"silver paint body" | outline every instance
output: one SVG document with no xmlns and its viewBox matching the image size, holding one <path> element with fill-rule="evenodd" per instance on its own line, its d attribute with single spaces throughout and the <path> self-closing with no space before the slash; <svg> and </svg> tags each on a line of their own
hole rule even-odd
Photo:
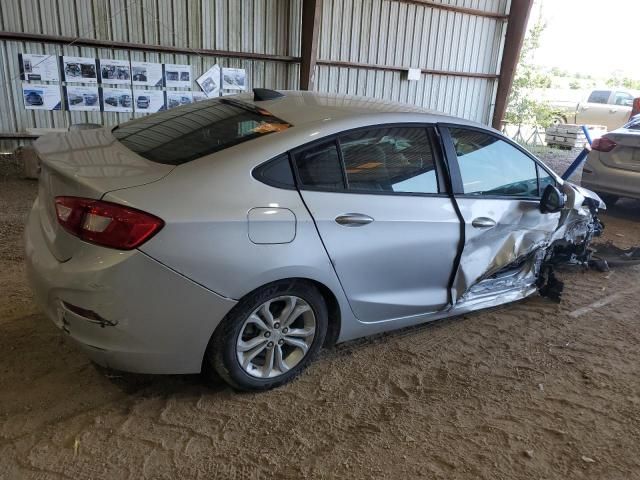
<svg viewBox="0 0 640 480">
<path fill-rule="evenodd" d="M 585 193 L 558 179 L 569 199 L 565 213 L 542 215 L 534 201 L 459 198 L 458 203 L 464 222 L 465 246 L 450 294 L 448 287 L 461 238 L 461 228 L 453 201 L 447 194 L 427 196 L 394 196 L 288 190 L 266 185 L 251 177 L 252 169 L 268 160 L 306 143 L 352 128 L 392 123 L 480 125 L 400 105 L 359 98 L 288 91 L 284 99 L 262 102 L 258 105 L 295 126 L 284 131 L 264 136 L 176 167 L 153 163 L 124 148 L 105 128 L 44 137 L 36 143 L 43 162 L 39 193 L 26 228 L 26 255 L 29 277 L 38 302 L 53 321 L 71 335 L 98 363 L 125 370 L 154 373 L 198 373 L 208 340 L 224 316 L 248 293 L 272 281 L 301 277 L 325 286 L 338 301 L 340 326 L 338 342 L 517 300 L 533 293 L 541 256 L 553 240 L 567 235 L 564 225 L 588 222 L 581 208 Z M 161 217 L 167 225 L 138 250 L 122 252 L 85 243 L 62 230 L 55 220 L 53 197 L 59 195 L 86 196 L 131 206 Z M 103 327 L 65 309 L 63 301 L 93 311 L 116 325 Z M 371 217 L 357 227 L 340 225 L 335 218 L 356 213 Z M 497 279 L 487 277 L 526 256 L 532 257 L 520 269 Z"/>
<path fill-rule="evenodd" d="M 592 150 L 589 154 L 583 172 L 581 184 L 591 190 L 617 196 L 640 199 L 640 130 L 625 126 L 604 135 L 616 142 L 617 146 L 609 152 L 603 152 Z M 640 121 L 636 120 L 633 124 L 638 127 Z"/>
</svg>

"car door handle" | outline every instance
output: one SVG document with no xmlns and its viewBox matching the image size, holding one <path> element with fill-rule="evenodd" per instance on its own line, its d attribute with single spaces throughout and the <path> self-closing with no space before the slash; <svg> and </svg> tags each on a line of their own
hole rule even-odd
<svg viewBox="0 0 640 480">
<path fill-rule="evenodd" d="M 367 215 L 356 213 L 348 213 L 339 216 L 335 218 L 336 223 L 343 226 L 352 227 L 363 226 L 368 224 L 374 221 L 374 219 Z"/>
<path fill-rule="evenodd" d="M 610 109 L 610 111 L 609 109 L 610 113 L 615 113 L 619 110 L 615 109 Z"/>
<path fill-rule="evenodd" d="M 472 226 L 476 228 L 489 228 L 493 227 L 497 225 L 496 221 L 490 218 L 486 217 L 476 217 L 472 222 Z"/>
</svg>

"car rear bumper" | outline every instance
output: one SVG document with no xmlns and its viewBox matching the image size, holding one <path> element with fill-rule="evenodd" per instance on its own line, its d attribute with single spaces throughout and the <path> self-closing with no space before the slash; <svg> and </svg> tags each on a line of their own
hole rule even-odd
<svg viewBox="0 0 640 480">
<path fill-rule="evenodd" d="M 589 156 L 582 175 L 581 186 L 597 192 L 629 198 L 640 199 L 640 172 L 609 167 L 603 164 L 598 156 L 592 152 Z"/>
<path fill-rule="evenodd" d="M 60 263 L 50 251 L 41 230 L 37 208 L 33 208 L 28 218 L 25 235 L 25 249 L 28 280 L 34 293 L 35 300 L 53 322 L 83 348 L 92 359 L 103 366 L 131 372 L 174 374 L 199 372 L 206 347 L 215 328 L 237 301 L 220 296 L 177 273 L 139 251 L 123 252 L 87 244 L 68 261 Z"/>
</svg>

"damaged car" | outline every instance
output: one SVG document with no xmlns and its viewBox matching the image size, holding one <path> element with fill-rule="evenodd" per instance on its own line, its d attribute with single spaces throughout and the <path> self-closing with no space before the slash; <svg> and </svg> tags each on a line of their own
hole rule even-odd
<svg viewBox="0 0 640 480">
<path fill-rule="evenodd" d="M 254 89 L 254 93 L 208 100 L 127 122 L 116 127 L 47 135 L 35 143 L 42 164 L 38 196 L 26 224 L 26 269 L 36 299 L 51 320 L 99 364 L 124 371 L 172 374 L 214 372 L 238 390 L 264 390 L 286 383 L 302 371 L 322 346 L 516 301 L 536 293 L 558 300 L 562 285 L 553 272 L 559 263 L 586 265 L 591 259 L 590 241 L 603 230 L 597 212 L 605 206 L 596 194 L 562 180 L 538 159 L 494 129 L 469 121 L 437 114 L 415 107 L 365 98 L 316 93 Z"/>
</svg>

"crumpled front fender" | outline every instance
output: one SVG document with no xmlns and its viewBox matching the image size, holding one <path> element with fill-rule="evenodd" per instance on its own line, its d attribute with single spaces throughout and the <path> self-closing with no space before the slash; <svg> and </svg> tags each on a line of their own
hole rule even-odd
<svg viewBox="0 0 640 480">
<path fill-rule="evenodd" d="M 587 263 L 590 251 L 588 247 L 592 238 L 600 233 L 602 226 L 597 217 L 597 210 L 607 207 L 595 192 L 564 181 L 559 187 L 566 197 L 565 206 L 560 213 L 541 214 L 535 201 L 476 200 L 462 199 L 458 202 L 465 224 L 465 245 L 452 288 L 454 308 L 473 305 L 482 308 L 503 303 L 504 297 L 516 295 L 525 296 L 535 291 L 535 286 L 541 287 L 539 279 L 549 277 L 548 267 L 558 263 Z M 470 226 L 470 219 L 478 215 L 477 205 L 482 205 L 497 223 L 496 228 L 479 232 Z"/>
</svg>

